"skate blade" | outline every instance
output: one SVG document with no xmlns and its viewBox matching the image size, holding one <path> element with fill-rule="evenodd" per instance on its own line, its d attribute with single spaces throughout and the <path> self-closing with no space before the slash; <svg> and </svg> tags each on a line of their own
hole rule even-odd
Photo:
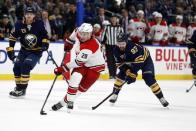
<svg viewBox="0 0 196 131">
<path fill-rule="evenodd" d="M 9 95 L 9 98 L 14 99 L 24 99 L 26 97 L 24 96 L 20 96 L 16 97 L 16 96 Z"/>
<path fill-rule="evenodd" d="M 67 109 L 67 113 L 71 114 L 70 113 L 74 110 L 72 109 Z"/>
<path fill-rule="evenodd" d="M 111 103 L 110 101 L 110 106 L 114 106 L 115 104 L 116 103 Z"/>
</svg>

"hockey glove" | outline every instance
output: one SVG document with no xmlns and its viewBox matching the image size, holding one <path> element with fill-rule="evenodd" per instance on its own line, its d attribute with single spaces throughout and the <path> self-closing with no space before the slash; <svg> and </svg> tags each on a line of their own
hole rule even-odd
<svg viewBox="0 0 196 131">
<path fill-rule="evenodd" d="M 132 42 L 135 43 L 140 43 L 138 42 L 142 39 L 136 36 L 133 37 L 131 37 Z"/>
<path fill-rule="evenodd" d="M 159 44 L 161 45 L 159 46 L 167 46 L 168 45 L 168 41 L 166 40 L 160 40 Z"/>
<path fill-rule="evenodd" d="M 17 57 L 14 55 L 14 48 L 12 47 L 8 47 L 6 48 L 7 54 L 8 56 L 11 61 L 15 61 L 13 60 Z"/>
<path fill-rule="evenodd" d="M 65 42 L 64 45 L 64 51 L 68 52 L 73 48 L 73 44 L 71 44 L 67 42 Z"/>
<path fill-rule="evenodd" d="M 65 65 L 63 65 L 54 69 L 54 74 L 59 75 L 60 75 L 65 72 L 69 72 L 69 68 Z"/>
<path fill-rule="evenodd" d="M 131 64 L 129 65 L 125 63 L 124 63 L 120 65 L 119 63 L 118 67 L 120 70 L 121 71 L 126 72 L 128 68 L 129 70 L 131 68 Z"/>
<path fill-rule="evenodd" d="M 48 50 L 49 46 L 49 42 L 51 42 L 47 39 L 43 39 L 42 42 L 42 48 L 41 46 L 42 51 L 44 51 Z"/>
<path fill-rule="evenodd" d="M 127 84 L 130 84 L 135 82 L 136 80 L 137 74 L 133 73 L 132 73 L 130 69 L 127 69 L 126 74 L 126 78 Z"/>
</svg>

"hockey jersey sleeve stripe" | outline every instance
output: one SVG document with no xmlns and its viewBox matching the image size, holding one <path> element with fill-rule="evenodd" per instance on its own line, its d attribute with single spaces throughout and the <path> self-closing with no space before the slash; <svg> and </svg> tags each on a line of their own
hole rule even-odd
<svg viewBox="0 0 196 131">
<path fill-rule="evenodd" d="M 76 41 L 69 39 L 71 38 L 67 38 L 66 41 L 67 42 L 71 44 L 74 44 L 75 42 Z"/>
<path fill-rule="evenodd" d="M 44 43 L 48 43 L 51 42 L 47 39 L 42 39 L 42 42 Z"/>
</svg>

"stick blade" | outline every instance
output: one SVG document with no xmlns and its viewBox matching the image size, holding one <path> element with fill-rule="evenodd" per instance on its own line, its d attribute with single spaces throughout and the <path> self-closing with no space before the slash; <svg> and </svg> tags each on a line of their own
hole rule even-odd
<svg viewBox="0 0 196 131">
<path fill-rule="evenodd" d="M 46 112 L 42 110 L 41 112 L 40 110 L 40 115 L 47 115 L 47 113 Z"/>
</svg>

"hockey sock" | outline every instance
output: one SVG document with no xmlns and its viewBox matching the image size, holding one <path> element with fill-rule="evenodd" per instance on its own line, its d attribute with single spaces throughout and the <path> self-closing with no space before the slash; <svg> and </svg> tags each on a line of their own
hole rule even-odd
<svg viewBox="0 0 196 131">
<path fill-rule="evenodd" d="M 19 76 L 14 76 L 15 78 L 16 87 L 19 87 L 21 84 L 21 77 Z"/>
<path fill-rule="evenodd" d="M 116 79 L 116 80 L 114 84 L 113 90 L 114 94 L 118 95 L 121 89 L 124 82 L 124 81 L 117 78 Z"/>
<path fill-rule="evenodd" d="M 67 100 L 68 101 L 74 101 L 77 93 L 78 88 L 69 86 L 67 92 L 67 96 L 66 94 L 67 98 L 66 96 Z"/>
<path fill-rule="evenodd" d="M 20 84 L 21 84 L 19 87 L 21 90 L 26 89 L 28 85 L 28 82 L 30 77 L 31 76 L 27 75 L 22 74 L 21 76 L 21 80 Z"/>
<path fill-rule="evenodd" d="M 158 99 L 162 98 L 163 96 L 163 94 L 159 85 L 157 84 L 159 83 L 154 83 L 154 84 L 150 86 L 150 87 L 152 91 Z"/>
</svg>

